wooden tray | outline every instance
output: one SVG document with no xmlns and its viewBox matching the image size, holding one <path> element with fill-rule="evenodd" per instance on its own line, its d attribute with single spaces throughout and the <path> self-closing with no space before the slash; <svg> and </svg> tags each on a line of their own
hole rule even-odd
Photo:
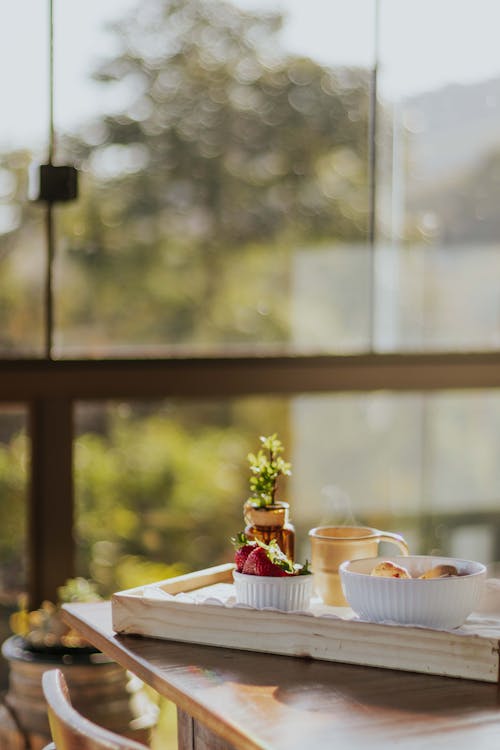
<svg viewBox="0 0 500 750">
<path fill-rule="evenodd" d="M 224 605 L 216 601 L 232 582 L 233 564 L 226 564 L 153 584 L 117 593 L 112 596 L 113 629 L 118 633 L 134 634 L 186 642 L 379 667 L 495 682 L 499 681 L 500 626 L 474 629 L 474 624 L 452 632 L 424 628 L 370 623 L 351 619 L 352 611 L 346 608 L 321 608 L 319 614 L 286 613 L 269 610 L 263 611 Z M 191 592 L 189 596 L 173 597 Z"/>
</svg>

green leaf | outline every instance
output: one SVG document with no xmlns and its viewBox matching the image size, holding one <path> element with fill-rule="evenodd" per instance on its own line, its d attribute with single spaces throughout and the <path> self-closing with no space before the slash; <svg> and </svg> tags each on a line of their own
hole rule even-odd
<svg viewBox="0 0 500 750">
<path fill-rule="evenodd" d="M 259 508 L 276 502 L 277 487 L 280 476 L 291 476 L 291 463 L 284 461 L 280 454 L 284 451 L 283 446 L 276 433 L 269 436 L 261 436 L 260 440 L 262 447 L 256 454 L 249 453 L 248 458 L 251 474 L 249 483 L 251 492 L 251 499 Z"/>
</svg>

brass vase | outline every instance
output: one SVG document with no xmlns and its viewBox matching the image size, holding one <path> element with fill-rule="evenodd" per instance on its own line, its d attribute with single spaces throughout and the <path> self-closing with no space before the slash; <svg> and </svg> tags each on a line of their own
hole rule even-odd
<svg viewBox="0 0 500 750">
<path fill-rule="evenodd" d="M 247 500 L 244 507 L 245 534 L 251 540 L 256 539 L 268 545 L 272 539 L 276 540 L 281 550 L 293 561 L 295 548 L 295 529 L 289 518 L 289 504 L 285 502 L 278 502 L 262 507 L 254 504 L 251 500 Z"/>
</svg>

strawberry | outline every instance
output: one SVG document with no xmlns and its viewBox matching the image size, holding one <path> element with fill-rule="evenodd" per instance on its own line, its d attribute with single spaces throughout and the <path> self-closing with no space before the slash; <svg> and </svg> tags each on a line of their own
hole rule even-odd
<svg viewBox="0 0 500 750">
<path fill-rule="evenodd" d="M 251 551 L 243 567 L 242 573 L 253 575 L 275 577 L 281 577 L 295 574 L 294 566 L 280 548 L 277 542 L 273 539 L 268 546 L 262 542 L 257 540 L 255 549 Z"/>
<path fill-rule="evenodd" d="M 245 574 L 270 577 L 284 577 L 290 575 L 282 568 L 271 561 L 265 549 L 260 546 L 256 546 L 256 548 L 251 551 L 247 558 L 242 571 Z"/>
<path fill-rule="evenodd" d="M 235 548 L 234 560 L 237 572 L 242 572 L 245 562 L 250 554 L 257 546 L 256 542 L 251 542 L 243 532 L 239 532 L 236 537 L 232 538 L 231 540 Z"/>
</svg>

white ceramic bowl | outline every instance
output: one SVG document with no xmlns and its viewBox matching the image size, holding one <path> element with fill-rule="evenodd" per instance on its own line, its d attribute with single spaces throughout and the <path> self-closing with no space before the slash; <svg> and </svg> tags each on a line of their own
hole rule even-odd
<svg viewBox="0 0 500 750">
<path fill-rule="evenodd" d="M 313 590 L 313 574 L 282 577 L 267 577 L 244 574 L 233 571 L 235 591 L 237 602 L 259 609 L 272 608 L 283 611 L 304 611 L 308 609 Z"/>
<path fill-rule="evenodd" d="M 374 622 L 387 622 L 425 626 L 433 628 L 448 629 L 459 627 L 478 604 L 486 572 L 485 566 L 478 562 L 451 558 L 432 556 L 400 556 L 369 558 L 343 562 L 339 568 L 344 595 L 354 612 L 362 619 Z M 369 575 L 371 571 L 381 560 L 388 560 L 406 568 L 414 578 L 408 579 L 389 578 Z M 456 577 L 429 579 L 417 579 L 421 574 L 438 564 L 448 564 L 456 567 L 460 575 Z"/>
</svg>

